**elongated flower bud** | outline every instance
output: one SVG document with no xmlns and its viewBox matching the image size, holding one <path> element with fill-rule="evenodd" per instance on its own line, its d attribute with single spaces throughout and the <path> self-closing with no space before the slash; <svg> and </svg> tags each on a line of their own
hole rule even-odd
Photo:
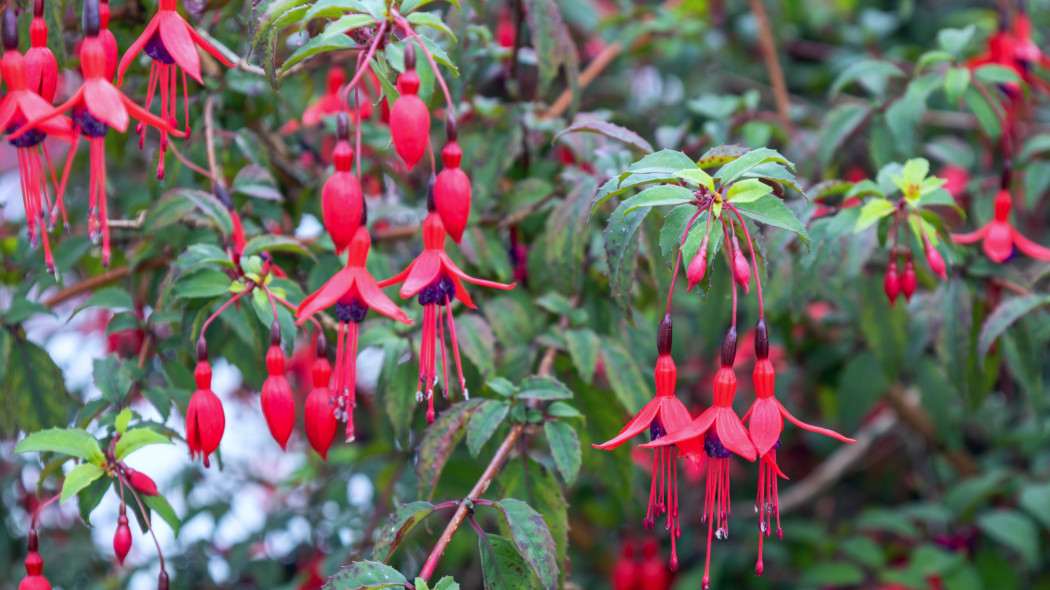
<svg viewBox="0 0 1050 590">
<path fill-rule="evenodd" d="M 905 265 L 905 267 L 900 280 L 900 288 L 906 300 L 910 302 L 911 297 L 915 292 L 917 285 L 917 279 L 912 260 L 908 260 Z"/>
<path fill-rule="evenodd" d="M 128 467 L 125 472 L 131 485 L 141 494 L 149 496 L 155 496 L 159 495 L 157 487 L 154 481 L 149 476 Z"/>
<path fill-rule="evenodd" d="M 425 103 L 417 96 L 420 80 L 415 70 L 415 49 L 411 42 L 406 45 L 404 57 L 406 71 L 399 77 L 399 85 L 402 93 L 394 103 L 391 109 L 389 125 L 391 132 L 391 138 L 396 151 L 410 170 L 418 163 L 425 153 L 430 131 L 430 115 Z"/>
<path fill-rule="evenodd" d="M 120 510 L 120 514 L 118 518 L 118 523 L 113 542 L 114 550 L 119 563 L 123 565 L 125 559 L 131 548 L 132 542 L 132 538 L 126 514 L 126 506 L 121 503 Z"/>
<path fill-rule="evenodd" d="M 335 416 L 334 398 L 329 386 L 331 368 L 326 356 L 326 344 L 323 336 L 319 336 L 317 346 L 318 356 L 313 367 L 313 388 L 307 396 L 304 411 L 305 426 L 308 439 L 314 450 L 326 460 L 328 451 L 334 438 L 338 422 Z"/>
<path fill-rule="evenodd" d="M 44 7 L 44 0 L 34 0 L 34 16 L 30 24 L 30 30 L 31 48 L 26 52 L 24 62 L 28 87 L 49 102 L 53 100 L 56 91 L 58 70 L 56 57 L 47 45 L 48 27 L 43 17 Z"/>
<path fill-rule="evenodd" d="M 443 148 L 442 155 L 444 169 L 438 174 L 434 188 L 436 207 L 448 233 L 456 243 L 460 242 L 469 217 L 471 201 L 471 186 L 470 181 L 466 174 L 460 167 L 462 152 L 457 142 L 451 141 Z"/>
<path fill-rule="evenodd" d="M 340 113 L 337 122 L 337 135 L 338 141 L 333 152 L 335 172 L 325 183 L 322 189 L 322 209 L 324 226 L 332 238 L 337 254 L 342 253 L 349 245 L 362 221 L 364 203 L 362 191 L 359 180 L 351 171 L 354 155 L 349 139 L 349 121 L 345 113 Z"/>
<path fill-rule="evenodd" d="M 887 297 L 891 307 L 893 307 L 900 292 L 900 279 L 896 261 L 890 263 L 886 272 L 883 283 L 884 291 Z"/>
<path fill-rule="evenodd" d="M 733 262 L 733 268 L 734 280 L 743 288 L 745 293 L 749 293 L 749 287 L 751 275 L 751 270 L 747 260 L 738 244 L 735 244 Z"/>
<path fill-rule="evenodd" d="M 708 246 L 708 238 L 706 235 L 701 243 L 697 253 L 693 258 L 686 270 L 686 277 L 688 282 L 687 291 L 692 290 L 696 285 L 702 281 L 706 273 Z"/>
<path fill-rule="evenodd" d="M 295 414 L 294 401 L 290 387 L 284 375 L 285 363 L 285 356 L 280 346 L 280 326 L 275 320 L 271 327 L 271 345 L 266 356 L 266 361 L 268 376 L 262 387 L 261 398 L 262 409 L 272 436 L 284 450 L 294 425 Z"/>
<path fill-rule="evenodd" d="M 216 451 L 222 438 L 225 425 L 225 418 L 221 402 L 211 389 L 211 368 L 207 361 L 207 350 L 202 338 L 198 344 L 198 363 L 195 370 L 196 390 L 191 398 L 186 415 L 186 437 L 192 457 L 202 455 L 205 467 L 210 466 L 209 455 Z"/>
<path fill-rule="evenodd" d="M 933 245 L 929 238 L 924 236 L 924 240 L 927 262 L 933 272 L 943 280 L 947 280 L 946 269 L 946 263 L 938 250 Z"/>
</svg>

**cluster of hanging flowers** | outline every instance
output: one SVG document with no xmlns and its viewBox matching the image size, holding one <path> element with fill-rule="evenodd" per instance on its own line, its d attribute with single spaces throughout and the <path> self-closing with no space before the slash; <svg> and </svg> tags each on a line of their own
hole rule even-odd
<svg viewBox="0 0 1050 590">
<path fill-rule="evenodd" d="M 163 163 L 169 135 L 185 137 L 189 134 L 188 118 L 189 98 L 185 86 L 186 73 L 201 83 L 199 46 L 228 66 L 233 64 L 200 37 L 177 12 L 177 0 L 162 0 L 157 14 L 139 38 L 117 63 L 118 50 L 115 38 L 108 28 L 110 10 L 106 1 L 84 0 L 82 21 L 83 33 L 79 51 L 83 83 L 64 103 L 52 108 L 58 75 L 56 58 L 47 46 L 48 28 L 43 18 L 44 0 L 35 0 L 30 28 L 31 46 L 24 57 L 19 54 L 17 21 L 13 8 L 5 12 L 3 26 L 3 75 L 9 91 L 0 104 L 0 130 L 7 133 L 7 140 L 17 148 L 27 227 L 32 244 L 43 243 L 48 271 L 55 271 L 48 236 L 60 212 L 67 230 L 69 226 L 63 199 L 80 135 L 88 140 L 90 162 L 88 235 L 94 240 L 101 239 L 101 260 L 108 266 L 111 254 L 106 189 L 105 138 L 111 128 L 124 133 L 131 118 L 138 120 L 137 132 L 143 137 L 147 126 L 156 128 L 161 132 L 158 178 L 163 178 Z M 145 109 L 139 106 L 112 83 L 119 70 L 118 87 L 133 59 L 143 48 L 154 60 Z M 49 136 L 72 144 L 60 181 L 57 177 L 43 140 Z M 186 120 L 180 130 L 176 110 L 176 76 L 180 67 L 183 80 L 183 100 Z M 161 117 L 148 112 L 157 84 L 161 87 Z"/>
<path fill-rule="evenodd" d="M 656 375 L 656 396 L 611 440 L 594 446 L 599 449 L 612 450 L 648 429 L 650 441 L 640 446 L 654 450 L 651 490 L 643 528 L 651 530 L 662 515 L 671 540 L 670 570 L 678 569 L 676 542 L 681 535 L 678 495 L 677 458 L 684 457 L 703 471 L 706 484 L 701 520 L 707 525 L 707 548 L 703 589 L 708 589 L 712 540 L 728 538 L 732 511 L 730 503 L 730 461 L 734 455 L 759 465 L 759 480 L 755 510 L 759 515 L 759 545 L 756 574 L 764 573 L 762 554 L 764 539 L 771 535 L 775 524 L 778 538 L 782 538 L 778 504 L 778 479 L 786 477 L 777 464 L 776 453 L 785 419 L 803 429 L 825 435 L 844 442 L 856 442 L 833 431 L 807 424 L 794 417 L 774 396 L 775 371 L 769 356 L 768 328 L 765 323 L 761 281 L 749 230 L 737 210 L 728 202 L 721 203 L 726 214 L 712 221 L 711 208 L 715 200 L 706 195 L 696 201 L 698 210 L 688 222 L 681 243 L 682 247 L 693 223 L 705 211 L 709 212 L 704 238 L 685 272 L 689 290 L 705 278 L 707 270 L 708 247 L 712 226 L 721 225 L 729 270 L 732 275 L 732 321 L 722 344 L 719 368 L 713 380 L 713 405 L 694 418 L 675 394 L 677 371 L 671 356 L 672 332 L 671 301 L 678 272 L 682 265 L 680 248 L 668 296 L 667 311 L 658 328 Z M 757 361 L 754 370 L 755 401 L 742 419 L 732 408 L 738 383 L 734 368 L 737 345 L 737 328 L 738 287 L 749 293 L 752 271 L 755 278 L 759 317 L 754 333 Z M 735 230 L 734 215 L 739 223 L 750 252 L 742 250 Z"/>
</svg>

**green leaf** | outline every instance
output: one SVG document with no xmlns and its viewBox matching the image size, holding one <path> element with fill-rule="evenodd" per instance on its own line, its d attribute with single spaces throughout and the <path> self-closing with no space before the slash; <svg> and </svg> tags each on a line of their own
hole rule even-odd
<svg viewBox="0 0 1050 590">
<path fill-rule="evenodd" d="M 93 510 L 97 507 L 114 482 L 113 479 L 106 477 L 97 479 L 77 494 L 77 501 L 79 513 L 84 522 L 91 526 L 90 515 Z"/>
<path fill-rule="evenodd" d="M 956 58 L 962 57 L 966 48 L 972 39 L 976 30 L 975 25 L 971 24 L 963 28 L 948 28 L 940 30 L 937 35 L 937 40 L 940 47 Z"/>
<path fill-rule="evenodd" d="M 612 214 L 604 233 L 604 245 L 610 275 L 609 279 L 613 299 L 629 321 L 633 316 L 631 304 L 631 288 L 633 283 L 638 247 L 636 239 L 638 229 L 651 209 L 643 208 L 624 214 L 628 204 L 624 201 Z"/>
<path fill-rule="evenodd" d="M 455 43 L 457 37 L 450 28 L 442 21 L 440 17 L 433 13 L 423 12 L 416 12 L 408 16 L 407 19 L 412 24 L 424 26 L 436 29 L 450 36 Z"/>
<path fill-rule="evenodd" d="M 341 567 L 338 572 L 329 578 L 323 587 L 323 590 L 374 590 L 386 588 L 402 587 L 408 583 L 406 578 L 399 572 L 390 566 L 374 561 L 358 561 L 346 566 Z"/>
<path fill-rule="evenodd" d="M 133 299 L 129 293 L 123 289 L 112 287 L 108 287 L 99 290 L 92 294 L 85 303 L 75 309 L 71 315 L 71 319 L 83 310 L 92 307 L 101 307 L 113 310 L 132 310 L 135 308 Z"/>
<path fill-rule="evenodd" d="M 434 507 L 430 502 L 416 501 L 402 506 L 388 516 L 384 522 L 376 530 L 375 544 L 372 555 L 372 559 L 385 563 L 413 528 L 422 521 L 434 511 Z"/>
<path fill-rule="evenodd" d="M 264 234 L 251 239 L 245 245 L 241 253 L 241 257 L 247 257 L 273 251 L 282 251 L 306 255 L 313 258 L 313 255 L 297 240 L 291 237 L 272 234 Z"/>
<path fill-rule="evenodd" d="M 190 244 L 187 249 L 177 258 L 176 265 L 183 274 L 188 274 L 197 267 L 203 265 L 217 265 L 228 268 L 235 267 L 225 251 L 217 246 L 210 244 Z"/>
<path fill-rule="evenodd" d="M 557 563 L 564 563 L 568 544 L 568 506 L 562 492 L 562 487 L 555 478 L 552 472 L 543 465 L 530 458 L 508 462 L 499 476 L 499 493 L 504 497 L 511 497 L 528 500 L 533 508 L 542 515 L 550 530 L 556 546 Z"/>
<path fill-rule="evenodd" d="M 93 364 L 93 378 L 104 399 L 114 404 L 119 404 L 123 403 L 135 380 L 134 376 L 131 372 L 130 366 L 121 361 L 115 353 L 100 359 L 94 359 Z"/>
<path fill-rule="evenodd" d="M 555 209 L 546 220 L 544 257 L 557 287 L 567 292 L 574 292 L 578 287 L 582 273 L 578 272 L 582 265 L 588 233 L 579 229 L 585 226 L 589 208 L 590 195 L 595 191 L 594 179 L 585 178 L 577 182 L 567 196 Z"/>
<path fill-rule="evenodd" d="M 692 191 L 681 186 L 669 184 L 661 184 L 646 189 L 623 202 L 617 210 L 621 215 L 626 215 L 640 208 L 644 208 L 667 205 L 679 205 L 691 202 L 695 199 Z"/>
<path fill-rule="evenodd" d="M 486 387 L 497 393 L 499 395 L 506 397 L 510 397 L 516 394 L 517 388 L 508 380 L 502 377 L 496 377 L 486 382 Z"/>
<path fill-rule="evenodd" d="M 567 347 L 571 358 L 581 379 L 590 384 L 593 378 L 597 364 L 601 343 L 600 337 L 590 329 L 584 328 L 564 331 L 564 335 Z"/>
<path fill-rule="evenodd" d="M 504 401 L 490 400 L 483 400 L 471 417 L 467 427 L 467 447 L 473 457 L 477 457 L 485 443 L 489 440 L 503 421 L 510 409 L 510 404 Z"/>
<path fill-rule="evenodd" d="M 131 418 L 132 418 L 132 411 L 126 407 L 119 412 L 114 422 L 114 428 L 117 433 L 123 435 L 126 431 Z"/>
<path fill-rule="evenodd" d="M 544 96 L 557 76 L 561 68 L 565 69 L 566 75 L 572 87 L 574 97 L 578 95 L 575 88 L 579 68 L 577 52 L 569 30 L 562 18 L 558 3 L 553 0 L 524 0 L 523 5 L 536 55 L 536 61 L 539 74 L 538 96 Z"/>
<path fill-rule="evenodd" d="M 566 484 L 571 486 L 576 480 L 582 461 L 580 442 L 576 432 L 568 423 L 557 421 L 549 421 L 544 424 L 544 431 L 551 449 L 553 459 Z"/>
<path fill-rule="evenodd" d="M 417 476 L 420 495 L 430 499 L 434 493 L 443 468 L 457 445 L 464 435 L 464 428 L 481 400 L 469 400 L 455 404 L 441 412 L 427 430 L 417 449 L 417 460 L 415 469 Z"/>
<path fill-rule="evenodd" d="M 897 210 L 897 205 L 889 200 L 883 198 L 869 199 L 863 206 L 859 216 L 854 227 L 854 232 L 858 233 L 877 223 L 881 219 L 888 216 Z"/>
<path fill-rule="evenodd" d="M 351 36 L 347 35 L 346 31 L 356 28 L 367 26 L 375 22 L 372 17 L 362 14 L 352 14 L 344 16 L 339 20 L 349 19 L 361 23 L 356 26 L 352 26 L 343 31 L 337 32 L 328 28 L 299 47 L 284 61 L 279 73 L 282 78 L 288 70 L 295 65 L 305 60 L 320 54 L 331 51 L 351 49 L 357 47 L 357 44 Z M 350 23 L 344 22 L 343 27 Z"/>
<path fill-rule="evenodd" d="M 953 60 L 952 54 L 943 50 L 931 50 L 923 53 L 916 62 L 914 73 L 916 76 L 922 73 L 927 66 L 938 63 L 948 62 Z"/>
<path fill-rule="evenodd" d="M 733 184 L 727 193 L 726 199 L 736 205 L 755 201 L 762 197 L 771 193 L 773 189 L 769 185 L 757 179 L 752 178 L 739 181 Z"/>
<path fill-rule="evenodd" d="M 845 87 L 854 82 L 858 82 L 870 92 L 878 97 L 883 95 L 889 78 L 905 77 L 905 73 L 896 65 L 888 61 L 865 59 L 854 61 L 838 75 L 832 84 L 829 93 L 829 98 L 835 98 Z"/>
<path fill-rule="evenodd" d="M 69 394 L 66 388 L 64 376 L 47 351 L 13 331 L 0 329 L 0 437 L 15 438 L 21 430 L 32 431 L 51 426 L 59 426 L 67 424 L 68 409 L 77 403 Z"/>
<path fill-rule="evenodd" d="M 870 116 L 871 110 L 867 105 L 853 104 L 844 104 L 834 108 L 826 115 L 820 130 L 820 145 L 818 153 L 818 160 L 825 166 L 831 161 L 833 156 L 840 152 L 840 149 L 846 140 L 853 135 Z"/>
<path fill-rule="evenodd" d="M 477 368 L 483 376 L 494 372 L 493 355 L 495 348 L 495 339 L 492 329 L 482 316 L 475 314 L 468 314 L 457 318 L 456 325 L 457 339 L 461 351 Z"/>
<path fill-rule="evenodd" d="M 149 235 L 159 228 L 179 222 L 195 209 L 199 210 L 224 236 L 232 234 L 232 222 L 229 212 L 224 204 L 211 194 L 200 190 L 183 188 L 178 188 L 167 191 L 147 214 L 143 225 L 144 235 Z"/>
<path fill-rule="evenodd" d="M 494 503 L 502 513 L 510 530 L 511 537 L 520 554 L 529 564 L 543 586 L 548 590 L 552 590 L 557 585 L 559 573 L 555 550 L 555 545 L 549 529 L 542 516 L 526 503 L 516 499 L 507 498 Z"/>
<path fill-rule="evenodd" d="M 1032 135 L 1026 140 L 1020 153 L 1019 160 L 1025 162 L 1029 160 L 1034 156 L 1044 154 L 1050 151 L 1050 133 L 1040 133 Z"/>
<path fill-rule="evenodd" d="M 856 587 L 862 584 L 865 578 L 863 571 L 855 565 L 842 562 L 825 562 L 806 567 L 802 577 L 803 583 L 822 587 L 835 586 L 843 586 Z"/>
<path fill-rule="evenodd" d="M 999 304 L 987 318 L 982 326 L 978 340 L 977 352 L 979 360 L 982 366 L 990 348 L 996 339 L 1008 328 L 1021 318 L 1036 309 L 1050 304 L 1050 295 L 1031 294 L 1024 296 L 1013 298 Z"/>
<path fill-rule="evenodd" d="M 23 297 L 16 297 L 7 309 L 3 311 L 2 319 L 2 323 L 9 325 L 16 325 L 37 314 L 42 314 L 54 316 L 54 312 L 49 308 L 38 302 L 29 300 Z"/>
<path fill-rule="evenodd" d="M 793 170 L 794 165 L 773 149 L 761 148 L 752 150 L 721 167 L 713 177 L 719 181 L 721 187 L 725 187 L 742 176 L 753 168 L 761 164 L 769 162 L 775 162 L 786 166 Z"/>
<path fill-rule="evenodd" d="M 371 14 L 373 9 L 360 0 L 318 0 L 309 9 L 305 14 L 302 19 L 304 23 L 317 18 L 339 18 L 350 12 L 365 13 Z M 374 21 L 375 15 L 372 15 Z"/>
<path fill-rule="evenodd" d="M 971 78 L 970 70 L 965 67 L 953 67 L 946 72 L 944 82 L 944 88 L 946 97 L 951 104 L 955 105 L 969 86 Z"/>
<path fill-rule="evenodd" d="M 651 391 L 646 381 L 643 377 L 634 358 L 621 343 L 606 338 L 602 343 L 601 354 L 606 375 L 616 397 L 626 412 L 631 415 L 637 414 L 652 396 Z"/>
<path fill-rule="evenodd" d="M 980 91 L 971 85 L 963 94 L 964 101 L 977 118 L 982 129 L 992 140 L 996 140 L 1002 135 L 1002 112 L 1001 107 L 997 104 L 989 102 Z"/>
<path fill-rule="evenodd" d="M 1046 508 L 1050 506 L 1050 483 L 1043 483 L 1041 484 L 1030 484 L 1024 487 L 1020 492 L 1018 502 L 1020 506 L 1029 512 L 1032 516 L 1038 520 L 1047 531 L 1050 531 L 1050 511 Z"/>
<path fill-rule="evenodd" d="M 1020 554 L 1027 567 L 1033 567 L 1039 564 L 1041 554 L 1038 529 L 1030 518 L 1020 511 L 1009 509 L 1003 509 L 979 515 L 976 521 L 977 525 L 988 537 Z"/>
<path fill-rule="evenodd" d="M 52 428 L 31 433 L 22 440 L 15 446 L 14 453 L 19 454 L 29 452 L 54 452 L 81 458 L 100 466 L 105 459 L 96 439 L 82 429 L 72 428 L 64 429 Z"/>
<path fill-rule="evenodd" d="M 597 120 L 585 120 L 576 122 L 561 131 L 554 136 L 553 141 L 557 141 L 561 137 L 570 133 L 587 132 L 599 134 L 624 143 L 644 153 L 654 152 L 652 146 L 642 137 L 630 130 L 608 122 Z"/>
<path fill-rule="evenodd" d="M 416 10 L 437 0 L 403 0 L 400 5 L 400 12 L 403 14 L 408 14 Z M 458 9 L 460 9 L 460 5 L 458 0 L 446 0 Z"/>
<path fill-rule="evenodd" d="M 460 590 L 460 585 L 450 576 L 445 576 L 438 581 L 435 585 L 433 590 Z"/>
<path fill-rule="evenodd" d="M 788 230 L 793 232 L 801 238 L 804 243 L 808 245 L 810 240 L 809 235 L 804 226 L 790 209 L 788 209 L 780 199 L 773 195 L 767 195 L 750 202 L 734 203 L 734 207 L 743 215 L 751 218 L 758 222 Z"/>
<path fill-rule="evenodd" d="M 114 454 L 117 459 L 121 460 L 131 453 L 145 446 L 155 444 L 175 444 L 166 437 L 154 431 L 147 428 L 136 428 L 129 431 L 122 435 L 115 445 Z"/>
<path fill-rule="evenodd" d="M 175 283 L 172 290 L 174 297 L 182 299 L 209 299 L 228 295 L 232 282 L 226 274 L 217 270 L 203 268 L 188 275 L 182 275 Z"/>
<path fill-rule="evenodd" d="M 549 400 L 568 399 L 572 397 L 572 393 L 567 386 L 555 378 L 547 376 L 532 376 L 523 381 L 519 386 L 518 397 L 522 399 Z"/>
<path fill-rule="evenodd" d="M 865 536 L 855 536 L 846 539 L 839 544 L 839 549 L 853 560 L 860 564 L 873 569 L 877 569 L 885 566 L 885 557 L 882 549 L 880 545 L 870 538 Z"/>
<path fill-rule="evenodd" d="M 63 483 L 61 492 L 60 503 L 64 502 L 75 495 L 93 482 L 101 477 L 105 472 L 98 466 L 93 463 L 84 463 L 72 469 L 66 476 Z"/>
<path fill-rule="evenodd" d="M 409 347 L 406 341 L 398 338 L 386 341 L 383 346 L 383 368 L 377 384 L 377 394 L 382 395 L 384 408 L 393 428 L 395 437 L 404 447 L 408 445 L 412 419 L 418 405 L 414 396 L 419 387 L 418 373 L 410 358 L 404 358 Z"/>
<path fill-rule="evenodd" d="M 520 555 L 511 541 L 501 536 L 486 533 L 483 537 L 479 537 L 479 552 L 481 556 L 484 590 L 532 590 L 531 573 L 528 565 Z"/>
<path fill-rule="evenodd" d="M 159 515 L 172 529 L 173 535 L 177 537 L 181 526 L 181 522 L 177 515 L 166 499 L 160 495 L 142 495 L 141 498 L 145 505 L 155 513 Z"/>
<path fill-rule="evenodd" d="M 974 71 L 974 77 L 979 81 L 985 84 L 1005 84 L 1010 83 L 1023 84 L 1024 82 L 1017 72 L 1010 68 L 998 64 L 990 63 L 978 67 Z"/>
<path fill-rule="evenodd" d="M 740 157 L 748 152 L 748 148 L 737 145 L 719 145 L 709 149 L 697 160 L 696 165 L 701 168 L 705 169 L 724 165 Z"/>
</svg>

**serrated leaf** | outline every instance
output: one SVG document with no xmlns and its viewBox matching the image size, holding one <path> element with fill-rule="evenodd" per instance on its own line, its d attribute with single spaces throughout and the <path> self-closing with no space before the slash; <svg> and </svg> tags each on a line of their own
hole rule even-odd
<svg viewBox="0 0 1050 590">
<path fill-rule="evenodd" d="M 540 96 L 545 95 L 551 84 L 557 76 L 561 68 L 564 68 L 571 86 L 575 86 L 575 81 L 578 76 L 578 58 L 576 48 L 568 28 L 562 18 L 558 3 L 553 0 L 524 0 L 523 5 L 536 55 L 537 67 L 539 71 L 539 85 L 538 92 Z M 578 95 L 574 90 L 573 95 Z"/>
<path fill-rule="evenodd" d="M 784 165 L 793 170 L 793 164 L 784 157 L 774 150 L 766 148 L 752 150 L 724 165 L 715 173 L 714 178 L 718 180 L 721 187 L 727 186 L 758 165 L 769 162 L 775 162 Z"/>
<path fill-rule="evenodd" d="M 567 348 L 579 375 L 586 383 L 590 384 L 593 378 L 601 345 L 601 340 L 597 334 L 588 328 L 568 330 L 564 333 Z"/>
<path fill-rule="evenodd" d="M 652 397 L 650 388 L 641 373 L 635 360 L 621 343 L 607 339 L 602 342 L 602 356 L 605 373 L 617 399 L 627 414 L 635 415 Z"/>
<path fill-rule="evenodd" d="M 467 431 L 467 447 L 473 457 L 477 457 L 485 443 L 489 440 L 503 421 L 510 409 L 510 404 L 500 400 L 483 400 L 468 422 Z"/>
<path fill-rule="evenodd" d="M 64 480 L 61 492 L 60 503 L 64 502 L 75 495 L 93 482 L 101 477 L 105 472 L 98 466 L 93 463 L 84 463 L 73 468 L 66 476 Z"/>
<path fill-rule="evenodd" d="M 413 528 L 422 521 L 434 511 L 434 507 L 431 503 L 422 501 L 415 501 L 402 506 L 388 516 L 384 522 L 377 529 L 372 556 L 375 560 L 385 563 Z"/>
<path fill-rule="evenodd" d="M 868 106 L 857 104 L 845 104 L 836 107 L 830 111 L 824 119 L 820 131 L 820 145 L 818 153 L 818 159 L 825 167 L 839 151 L 846 139 L 853 135 L 862 124 L 869 119 L 871 110 Z"/>
<path fill-rule="evenodd" d="M 574 123 L 555 135 L 553 139 L 555 141 L 561 137 L 570 133 L 585 132 L 596 133 L 624 143 L 644 153 L 653 153 L 653 147 L 642 137 L 630 130 L 608 122 L 597 120 L 586 120 Z"/>
<path fill-rule="evenodd" d="M 700 157 L 696 163 L 698 167 L 705 169 L 717 166 L 722 166 L 734 160 L 748 152 L 748 148 L 737 145 L 720 145 L 711 148 Z"/>
<path fill-rule="evenodd" d="M 621 204 L 612 214 L 604 233 L 604 245 L 610 276 L 610 287 L 614 301 L 629 320 L 633 317 L 631 303 L 631 288 L 633 281 L 638 247 L 636 238 L 638 230 L 650 210 L 649 208 L 641 208 L 625 214 L 626 202 Z"/>
<path fill-rule="evenodd" d="M 465 426 L 481 400 L 469 400 L 455 404 L 441 412 L 427 430 L 417 449 L 417 460 L 415 470 L 417 475 L 420 495 L 430 499 L 434 493 L 443 468 L 457 445 L 464 435 Z"/>
<path fill-rule="evenodd" d="M 407 579 L 399 572 L 393 568 L 382 563 L 371 561 L 358 561 L 346 566 L 341 567 L 338 572 L 329 578 L 323 587 L 323 590 L 377 590 L 383 588 L 402 587 L 407 584 Z"/>
<path fill-rule="evenodd" d="M 502 512 L 510 531 L 511 537 L 520 554 L 530 566 L 545 589 L 551 590 L 557 586 L 559 571 L 556 560 L 555 545 L 549 529 L 542 516 L 524 502 L 516 499 L 506 498 L 493 504 Z"/>
<path fill-rule="evenodd" d="M 29 452 L 54 452 L 81 458 L 99 466 L 106 460 L 95 438 L 82 429 L 72 428 L 63 429 L 57 428 L 52 428 L 31 433 L 15 445 L 14 453 L 19 454 Z"/>
<path fill-rule="evenodd" d="M 128 431 L 122 435 L 115 445 L 114 454 L 117 459 L 121 460 L 131 453 L 147 445 L 160 444 L 175 444 L 166 437 L 148 428 L 137 428 Z"/>
<path fill-rule="evenodd" d="M 547 438 L 555 464 L 567 485 L 572 485 L 576 480 L 582 461 L 580 442 L 575 429 L 569 424 L 559 421 L 549 421 L 544 424 L 544 432 Z"/>
<path fill-rule="evenodd" d="M 734 207 L 743 215 L 763 224 L 781 228 L 794 232 L 805 244 L 809 244 L 810 238 L 805 226 L 801 223 L 792 211 L 778 198 L 773 195 L 766 195 L 750 202 L 733 203 Z"/>
<path fill-rule="evenodd" d="M 521 556 L 511 541 L 498 535 L 485 533 L 483 537 L 479 537 L 479 552 L 481 556 L 484 590 L 531 590 L 532 586 L 531 582 L 532 574 L 528 565 Z"/>
</svg>

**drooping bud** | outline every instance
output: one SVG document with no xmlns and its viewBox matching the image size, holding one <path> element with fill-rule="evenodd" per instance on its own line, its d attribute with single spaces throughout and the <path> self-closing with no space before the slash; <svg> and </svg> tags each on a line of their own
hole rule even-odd
<svg viewBox="0 0 1050 590">
<path fill-rule="evenodd" d="M 457 244 L 461 241 L 469 217 L 471 201 L 471 186 L 469 178 L 460 167 L 462 152 L 457 142 L 452 140 L 442 149 L 442 157 L 444 168 L 437 176 L 434 191 L 436 208 L 443 222 L 448 233 Z"/>
<path fill-rule="evenodd" d="M 28 87 L 49 102 L 53 100 L 56 91 L 58 70 L 56 57 L 47 45 L 48 27 L 44 18 L 44 5 L 43 0 L 34 0 L 34 7 L 33 16 L 30 26 L 30 32 L 31 48 L 25 53 L 24 62 Z"/>
<path fill-rule="evenodd" d="M 767 326 L 764 319 L 759 319 L 756 325 L 754 333 L 754 348 L 757 360 L 767 359 L 769 355 L 769 342 Z"/>
<path fill-rule="evenodd" d="M 708 237 L 705 236 L 696 254 L 693 258 L 686 270 L 686 276 L 688 283 L 687 292 L 691 290 L 702 281 L 706 273 L 708 246 Z"/>
<path fill-rule="evenodd" d="M 165 570 L 162 568 L 158 577 L 158 590 L 169 590 L 169 579 L 167 574 Z"/>
<path fill-rule="evenodd" d="M 415 70 L 415 51 L 413 43 L 407 43 L 404 54 L 405 72 L 399 77 L 399 85 L 402 93 L 392 105 L 389 123 L 392 141 L 397 152 L 409 169 L 413 168 L 422 158 L 429 140 L 430 124 L 430 114 L 424 102 L 417 96 L 420 80 Z"/>
<path fill-rule="evenodd" d="M 745 293 L 749 293 L 749 287 L 751 275 L 751 268 L 736 239 L 734 238 L 733 272 L 736 283 L 743 288 Z"/>
<path fill-rule="evenodd" d="M 334 411 L 334 400 L 329 384 L 331 373 L 331 367 L 326 357 L 327 351 L 324 336 L 320 335 L 317 342 L 317 358 L 314 363 L 313 370 L 313 387 L 307 397 L 304 409 L 305 428 L 309 442 L 316 452 L 325 460 L 335 434 L 337 426 L 337 421 Z"/>
<path fill-rule="evenodd" d="M 295 417 L 294 402 L 290 386 L 284 375 L 285 361 L 285 355 L 280 346 L 280 326 L 275 320 L 271 327 L 271 344 L 266 356 L 266 361 L 268 376 L 262 387 L 261 396 L 262 409 L 272 436 L 284 450 L 294 425 Z"/>
<path fill-rule="evenodd" d="M 322 189 L 322 211 L 324 224 L 334 243 L 336 253 L 340 254 L 348 247 L 362 221 L 364 203 L 363 194 L 359 180 L 352 172 L 354 153 L 349 140 L 349 122 L 346 113 L 340 113 L 337 119 L 338 141 L 333 151 L 335 173 L 327 179 Z"/>
<path fill-rule="evenodd" d="M 924 244 L 928 264 L 933 272 L 943 280 L 947 280 L 946 269 L 946 263 L 938 250 L 934 246 L 929 238 L 924 235 Z"/>
<path fill-rule="evenodd" d="M 122 503 L 120 506 L 120 514 L 118 517 L 118 523 L 113 542 L 114 550 L 119 563 L 123 565 L 125 559 L 130 550 L 132 543 L 132 538 L 130 529 L 128 525 L 128 519 L 126 515 L 126 506 Z"/>
<path fill-rule="evenodd" d="M 893 307 L 897 297 L 900 292 L 900 278 L 898 272 L 896 260 L 889 263 L 883 282 L 884 291 L 889 301 L 891 307 Z"/>
<path fill-rule="evenodd" d="M 201 337 L 197 346 L 198 361 L 195 371 L 197 389 L 191 398 L 186 415 L 186 438 L 192 456 L 202 455 L 205 467 L 210 466 L 209 457 L 218 447 L 223 435 L 225 424 L 225 417 L 221 402 L 211 389 L 211 368 L 207 361 L 207 350 L 205 342 Z"/>
<path fill-rule="evenodd" d="M 731 326 L 727 332 L 722 345 L 721 354 L 721 367 L 732 367 L 735 361 L 737 341 L 737 331 L 735 326 Z"/>
<path fill-rule="evenodd" d="M 669 355 L 671 351 L 673 336 L 673 329 L 671 316 L 667 313 L 659 324 L 657 342 L 659 356 Z"/>
<path fill-rule="evenodd" d="M 125 468 L 125 472 L 128 478 L 129 483 L 141 494 L 149 496 L 156 496 L 160 494 L 154 481 L 148 476 L 138 471 L 129 468 Z"/>
<path fill-rule="evenodd" d="M 911 297 L 914 293 L 917 287 L 917 279 L 913 263 L 910 259 L 905 263 L 905 267 L 900 280 L 900 288 L 906 300 L 910 302 Z"/>
</svg>

